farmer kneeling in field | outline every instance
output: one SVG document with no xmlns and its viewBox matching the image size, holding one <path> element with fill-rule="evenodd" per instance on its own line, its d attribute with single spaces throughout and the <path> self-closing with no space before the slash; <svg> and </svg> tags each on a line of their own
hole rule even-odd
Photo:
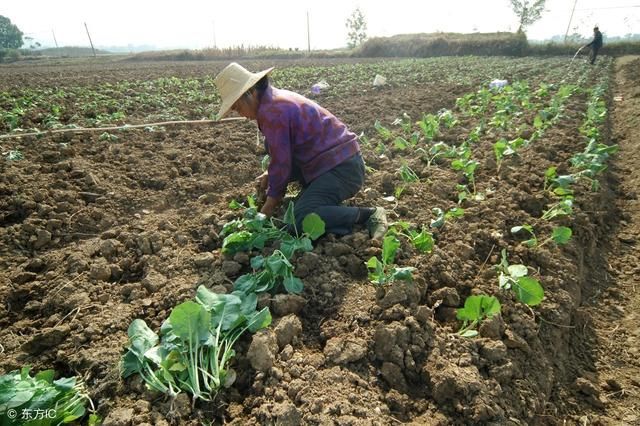
<svg viewBox="0 0 640 426">
<path fill-rule="evenodd" d="M 381 239 L 387 229 L 386 213 L 383 208 L 350 207 L 341 205 L 343 201 L 354 196 L 363 185 L 365 168 L 357 138 L 345 125 L 325 108 L 297 93 L 276 88 L 270 84 L 268 75 L 273 68 L 256 73 L 252 73 L 236 63 L 231 63 L 216 76 L 215 83 L 221 95 L 222 103 L 218 117 L 222 118 L 230 109 L 249 119 L 255 119 L 265 139 L 265 147 L 270 157 L 268 170 L 256 179 L 260 192 L 266 191 L 266 199 L 260 211 L 270 217 L 284 198 L 289 181 L 300 181 L 303 189 L 295 205 L 296 224 L 299 230 L 305 216 L 315 212 L 324 220 L 326 232 L 342 235 L 351 233 L 355 224 L 367 225 L 371 238 Z"/>
</svg>

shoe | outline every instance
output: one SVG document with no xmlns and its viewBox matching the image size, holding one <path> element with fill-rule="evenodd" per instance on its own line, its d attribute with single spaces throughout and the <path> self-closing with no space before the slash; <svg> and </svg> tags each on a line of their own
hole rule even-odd
<svg viewBox="0 0 640 426">
<path fill-rule="evenodd" d="M 367 228 L 372 239 L 378 240 L 383 238 L 388 229 L 388 224 L 385 209 L 381 207 L 376 207 L 374 211 L 371 215 L 367 222 Z"/>
</svg>

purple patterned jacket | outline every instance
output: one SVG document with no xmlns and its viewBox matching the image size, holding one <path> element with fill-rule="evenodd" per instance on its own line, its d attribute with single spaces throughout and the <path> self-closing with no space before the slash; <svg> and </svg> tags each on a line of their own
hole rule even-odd
<svg viewBox="0 0 640 426">
<path fill-rule="evenodd" d="M 321 106 L 299 94 L 269 86 L 263 95 L 257 113 L 257 121 L 259 129 L 265 137 L 265 146 L 270 156 L 270 163 L 268 169 L 268 182 L 267 195 L 274 198 L 280 198 L 285 195 L 287 184 L 293 180 L 299 180 L 304 184 L 308 184 L 316 178 L 340 164 L 360 151 L 357 136 L 332 114 Z"/>
</svg>

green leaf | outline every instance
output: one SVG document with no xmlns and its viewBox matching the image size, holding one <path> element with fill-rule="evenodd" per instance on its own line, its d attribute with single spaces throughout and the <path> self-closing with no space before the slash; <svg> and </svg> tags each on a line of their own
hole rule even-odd
<svg viewBox="0 0 640 426">
<path fill-rule="evenodd" d="M 368 275 L 368 279 L 373 283 L 378 284 L 383 284 L 384 280 L 384 266 L 377 257 L 371 257 L 366 263 L 367 268 L 369 269 Z"/>
<path fill-rule="evenodd" d="M 151 348 L 158 344 L 159 338 L 146 324 L 144 320 L 138 319 L 133 320 L 128 329 L 128 333 L 130 346 L 128 349 L 141 360 L 144 358 L 144 354 Z"/>
<path fill-rule="evenodd" d="M 533 234 L 533 228 L 531 225 L 525 224 L 520 226 L 515 226 L 511 228 L 511 233 L 515 233 L 513 234 L 520 232 L 521 230 L 525 230 L 532 234 Z"/>
<path fill-rule="evenodd" d="M 545 172 L 545 178 L 550 179 L 555 178 L 557 175 L 557 167 L 553 166 L 550 166 Z"/>
<path fill-rule="evenodd" d="M 84 416 L 85 412 L 85 408 L 80 401 L 64 411 L 63 423 L 69 423 Z"/>
<path fill-rule="evenodd" d="M 481 319 L 481 303 L 482 297 L 480 296 L 473 295 L 466 298 L 463 308 L 457 309 L 456 314 L 457 319 L 464 321 L 470 321 L 468 322 L 479 320 Z"/>
<path fill-rule="evenodd" d="M 236 279 L 234 283 L 234 290 L 240 291 L 247 294 L 255 291 L 258 284 L 258 277 L 254 274 L 244 274 Z"/>
<path fill-rule="evenodd" d="M 411 236 L 412 242 L 419 251 L 423 253 L 428 253 L 432 251 L 434 246 L 434 240 L 432 234 L 427 231 L 423 229 L 421 232 Z"/>
<path fill-rule="evenodd" d="M 211 321 L 211 315 L 201 304 L 191 301 L 186 301 L 176 306 L 172 311 L 169 317 L 173 330 L 174 334 L 183 340 L 195 344 L 206 341 L 209 335 L 209 325 Z"/>
<path fill-rule="evenodd" d="M 407 148 L 409 144 L 407 140 L 405 138 L 401 137 L 396 137 L 393 142 L 396 149 L 403 150 Z"/>
<path fill-rule="evenodd" d="M 276 251 L 271 256 L 267 257 L 265 261 L 267 269 L 275 275 L 278 276 L 286 276 L 286 273 L 292 269 L 292 265 L 290 263 L 282 253 L 283 252 Z"/>
<path fill-rule="evenodd" d="M 562 175 L 553 179 L 553 182 L 558 186 L 565 189 L 576 182 L 575 176 L 571 175 Z"/>
<path fill-rule="evenodd" d="M 430 227 L 435 228 L 439 228 L 443 226 L 445 222 L 445 217 L 443 210 L 437 207 L 433 207 L 435 208 L 432 208 L 432 213 L 436 214 L 436 219 L 431 220 L 430 225 Z"/>
<path fill-rule="evenodd" d="M 258 295 L 255 293 L 251 293 L 245 294 L 241 292 L 233 292 L 232 294 L 240 298 L 241 300 L 240 308 L 240 312 L 247 317 L 254 314 L 256 310 L 258 299 Z"/>
<path fill-rule="evenodd" d="M 460 332 L 460 336 L 467 338 L 470 338 L 475 337 L 479 334 L 477 330 L 469 329 L 470 330 L 466 330 L 461 333 Z"/>
<path fill-rule="evenodd" d="M 383 264 L 388 265 L 393 263 L 394 261 L 397 250 L 400 246 L 400 241 L 393 235 L 386 235 L 383 240 L 382 249 L 382 260 Z"/>
<path fill-rule="evenodd" d="M 55 375 L 55 371 L 52 369 L 47 369 L 49 370 L 45 370 L 41 371 L 34 376 L 38 380 L 42 380 L 48 383 L 53 383 L 53 380 Z"/>
<path fill-rule="evenodd" d="M 298 278 L 294 276 L 289 276 L 284 279 L 283 282 L 285 288 L 288 293 L 296 294 L 300 294 L 302 292 L 303 288 L 303 282 Z"/>
<path fill-rule="evenodd" d="M 266 153 L 261 161 L 261 168 L 263 171 L 267 171 L 270 161 L 270 156 L 267 154 Z"/>
<path fill-rule="evenodd" d="M 543 299 L 544 295 L 544 291 L 538 280 L 531 277 L 519 277 L 513 288 L 516 293 L 516 296 L 518 300 L 530 306 L 537 306 Z"/>
<path fill-rule="evenodd" d="M 222 253 L 228 253 L 233 254 L 239 251 L 243 251 L 248 250 L 250 246 L 249 243 L 252 239 L 252 233 L 248 231 L 242 230 L 231 234 L 224 238 L 222 246 Z"/>
<path fill-rule="evenodd" d="M 271 324 L 272 318 L 269 309 L 265 307 L 260 311 L 255 314 L 255 315 L 248 319 L 249 331 L 253 333 L 259 330 L 267 327 Z"/>
<path fill-rule="evenodd" d="M 553 229 L 551 237 L 555 243 L 560 245 L 565 244 L 571 239 L 572 233 L 571 228 L 561 226 Z"/>
<path fill-rule="evenodd" d="M 244 308 L 242 299 L 238 295 L 244 294 L 237 291 L 231 294 L 225 294 L 213 293 L 205 287 L 201 285 L 197 290 L 196 299 L 210 314 L 210 322 L 212 328 L 217 328 L 221 322 L 221 330 L 225 331 L 234 328 L 234 324 L 242 314 L 242 309 Z M 203 331 L 203 337 L 208 336 L 208 329 Z"/>
<path fill-rule="evenodd" d="M 121 363 L 121 373 L 123 378 L 126 378 L 130 376 L 135 373 L 139 373 L 143 367 L 143 363 L 133 352 L 129 351 L 123 356 Z M 2 406 L 0 403 L 0 409 Z"/>
<path fill-rule="evenodd" d="M 62 378 L 53 381 L 53 385 L 59 390 L 64 392 L 72 390 L 76 384 L 76 378 L 74 377 L 70 377 L 66 378 Z"/>
<path fill-rule="evenodd" d="M 290 201 L 286 211 L 283 218 L 284 223 L 291 226 L 295 226 L 295 222 L 294 203 Z"/>
<path fill-rule="evenodd" d="M 257 209 L 257 205 L 255 199 L 252 195 L 248 195 L 247 197 L 247 201 L 250 208 L 253 209 Z"/>
<path fill-rule="evenodd" d="M 488 296 L 482 295 L 481 306 L 481 311 L 488 317 L 492 317 L 492 316 L 501 312 L 501 306 L 497 298 L 492 296 Z"/>
<path fill-rule="evenodd" d="M 412 272 L 416 269 L 412 267 L 402 267 L 400 268 L 393 268 L 391 274 L 392 281 L 393 280 L 394 280 L 412 281 L 413 277 L 412 276 Z"/>
<path fill-rule="evenodd" d="M 464 209 L 459 207 L 455 207 L 446 212 L 445 214 L 445 218 L 459 218 L 463 216 L 464 216 Z"/>
<path fill-rule="evenodd" d="M 524 277 L 524 276 L 528 275 L 528 270 L 526 266 L 521 264 L 515 264 L 513 265 L 509 265 L 507 269 L 510 276 L 514 278 Z"/>
<path fill-rule="evenodd" d="M 242 205 L 234 199 L 229 203 L 229 208 L 233 210 L 237 210 L 242 208 Z"/>
<path fill-rule="evenodd" d="M 264 258 L 262 255 L 258 255 L 251 258 L 250 263 L 252 269 L 257 270 L 262 269 L 264 266 L 264 262 L 265 264 Z"/>
<path fill-rule="evenodd" d="M 501 305 L 496 297 L 484 295 L 471 295 L 465 301 L 464 308 L 458 309 L 456 315 L 459 320 L 468 321 L 468 322 L 479 321 L 486 317 L 490 317 L 501 312 Z"/>
<path fill-rule="evenodd" d="M 309 213 L 303 220 L 302 226 L 303 228 L 303 232 L 308 235 L 311 240 L 315 240 L 321 236 L 325 233 L 325 223 L 318 214 L 314 213 Z"/>
</svg>

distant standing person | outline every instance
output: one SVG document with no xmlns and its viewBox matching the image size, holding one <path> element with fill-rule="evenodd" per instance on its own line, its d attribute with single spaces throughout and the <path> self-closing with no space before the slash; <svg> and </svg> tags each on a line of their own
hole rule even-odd
<svg viewBox="0 0 640 426">
<path fill-rule="evenodd" d="M 602 34 L 597 26 L 593 28 L 594 36 L 593 40 L 584 47 L 591 47 L 591 58 L 590 63 L 594 65 L 599 50 L 603 44 L 603 38 Z"/>
<path fill-rule="evenodd" d="M 222 98 L 219 119 L 231 110 L 249 119 L 256 120 L 260 131 L 265 136 L 265 147 L 270 157 L 268 170 L 256 179 L 259 191 L 266 192 L 266 200 L 260 211 L 270 217 L 284 197 L 289 182 L 296 180 L 304 186 L 294 208 L 296 224 L 299 230 L 305 216 L 310 213 L 316 213 L 325 221 L 326 232 L 342 235 L 351 233 L 355 224 L 366 225 L 373 239 L 381 239 L 387 230 L 386 214 L 383 208 L 354 207 L 342 205 L 343 201 L 354 196 L 363 186 L 365 175 L 365 169 L 357 137 L 347 126 L 326 109 L 302 95 L 286 90 L 279 89 L 271 85 L 268 76 L 273 67 L 258 73 L 252 73 L 236 63 L 231 63 L 217 75 L 214 81 Z"/>
</svg>

